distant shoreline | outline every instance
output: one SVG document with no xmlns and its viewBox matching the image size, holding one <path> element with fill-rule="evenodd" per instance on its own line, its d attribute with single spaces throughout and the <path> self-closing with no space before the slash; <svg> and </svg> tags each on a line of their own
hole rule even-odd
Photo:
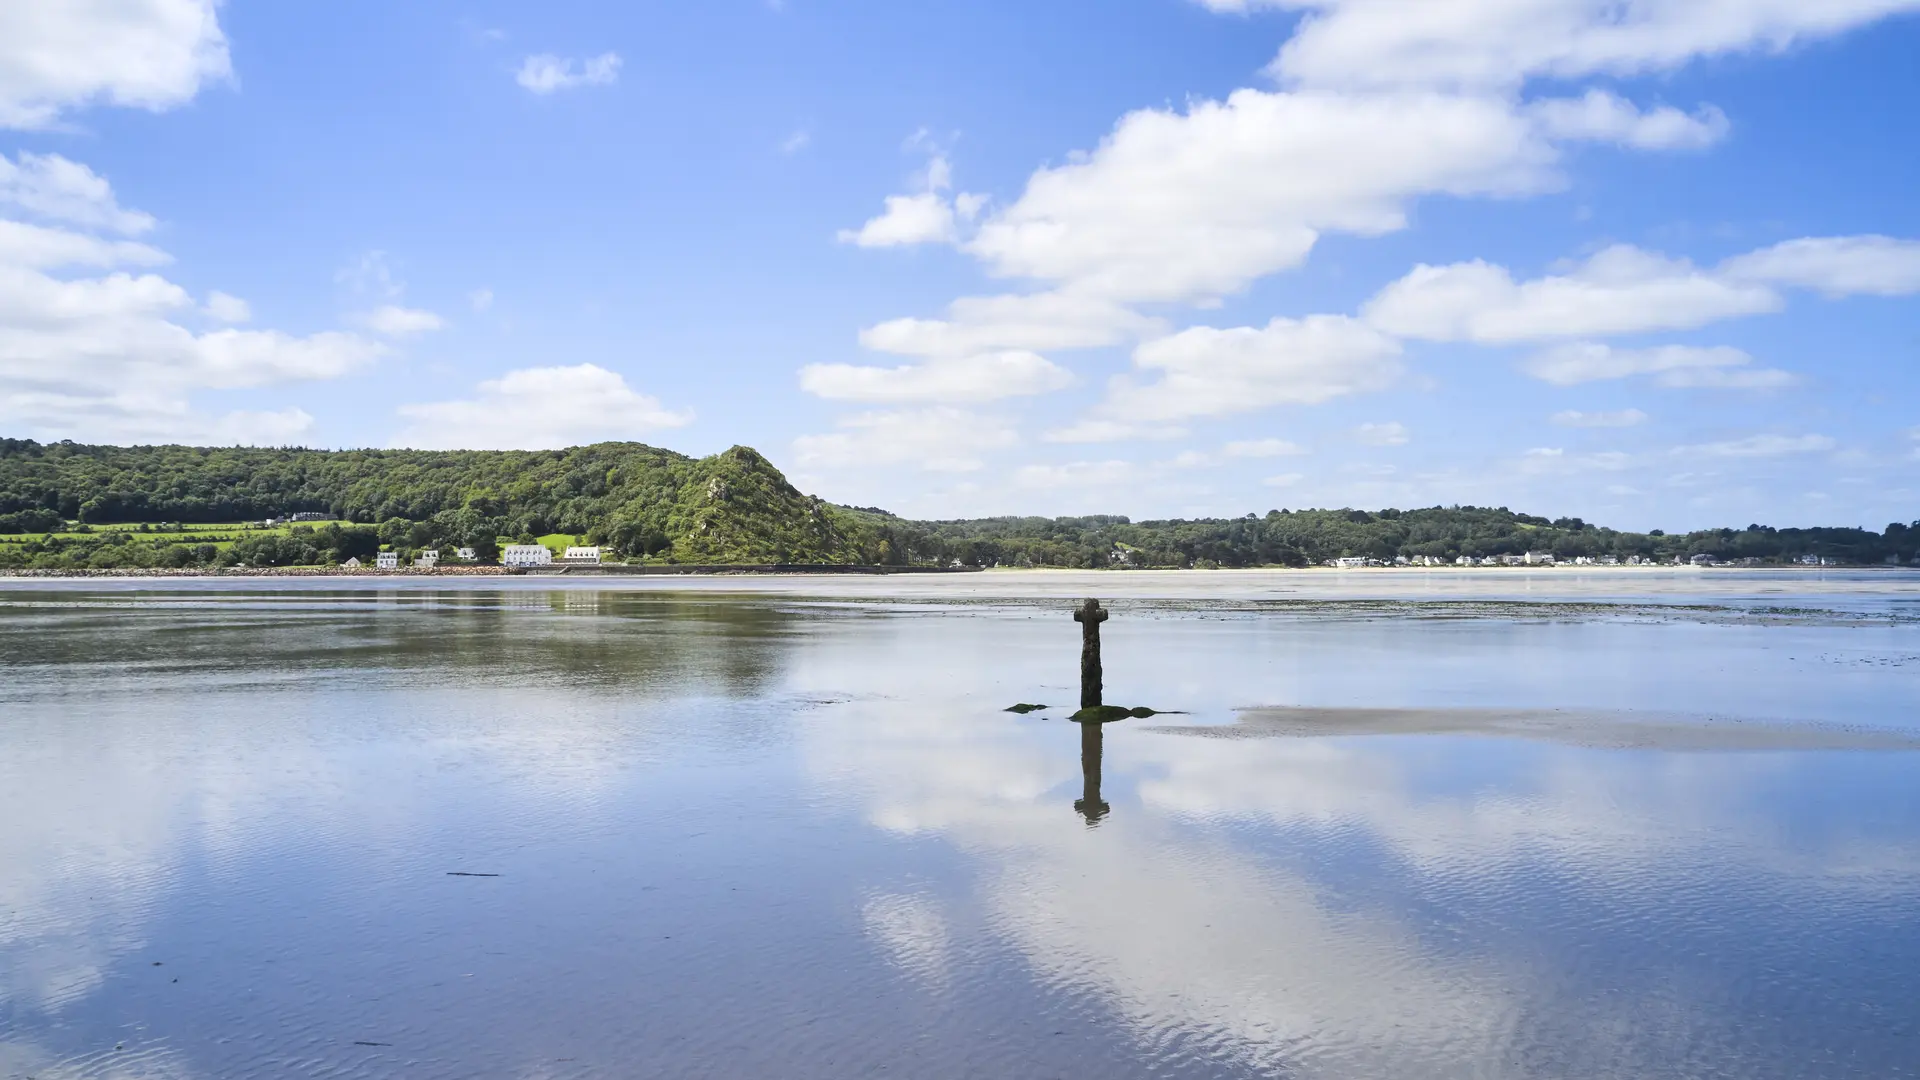
<svg viewBox="0 0 1920 1080">
<path fill-rule="evenodd" d="M 1788 565 L 1751 567 L 1672 565 L 1612 566 L 1408 567 L 1278 567 L 1107 569 L 1094 570 L 1068 567 L 995 568 L 911 567 L 801 564 L 715 564 L 711 565 L 649 565 L 551 566 L 532 569 L 491 565 L 393 568 L 283 567 L 43 569 L 0 569 L 0 579 L 339 578 L 366 579 L 413 579 L 467 577 L 638 578 L 746 576 L 865 576 L 983 574 L 998 576 L 1050 575 L 1059 573 L 1112 575 L 1119 579 L 1149 574 L 1211 575 L 1262 574 L 1405 576 L 1412 574 L 1515 574 L 1638 575 L 1652 573 L 1708 574 L 1723 571 L 1797 573 L 1828 571 L 1916 573 L 1917 567 L 1876 565 L 1811 567 Z"/>
<path fill-rule="evenodd" d="M 404 567 L 392 569 L 324 567 L 115 568 L 83 569 L 22 569 L 0 570 L 0 578 L 24 579 L 169 578 L 290 578 L 335 577 L 363 579 L 457 577 L 660 577 L 683 576 L 834 574 L 865 575 L 909 575 L 979 573 L 981 568 L 916 567 L 797 564 L 714 564 L 710 565 L 617 565 L 549 566 L 529 568 L 484 565 L 466 566 Z"/>
</svg>

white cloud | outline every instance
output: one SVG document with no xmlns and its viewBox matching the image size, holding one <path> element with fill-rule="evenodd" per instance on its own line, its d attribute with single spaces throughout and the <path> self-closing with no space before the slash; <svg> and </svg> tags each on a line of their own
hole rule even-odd
<svg viewBox="0 0 1920 1080">
<path fill-rule="evenodd" d="M 1012 482 L 1016 488 L 1034 490 L 1084 490 L 1088 488 L 1117 488 L 1136 481 L 1139 472 L 1132 463 L 1120 460 L 1101 461 L 1084 461 L 1061 464 L 1039 464 L 1023 466 L 1013 471 Z"/>
<path fill-rule="evenodd" d="M 209 429 L 209 441 L 217 445 L 295 445 L 311 433 L 315 426 L 315 419 L 302 409 L 290 407 L 275 411 L 233 411 L 219 418 Z"/>
<path fill-rule="evenodd" d="M 1600 252 L 1565 274 L 1516 283 L 1506 269 L 1481 261 L 1441 266 L 1421 265 L 1377 294 L 1363 309 L 1369 323 L 1400 337 L 1504 343 L 1695 328 L 1722 319 L 1774 311 L 1782 306 L 1779 296 L 1766 286 L 1729 281 L 1700 270 L 1683 260 L 1671 259 L 1627 245 L 1616 245 Z"/>
<path fill-rule="evenodd" d="M 471 309 L 477 313 L 489 310 L 494 305 L 495 295 L 490 288 L 483 287 L 474 290 L 468 294 L 468 299 Z"/>
<path fill-rule="evenodd" d="M 1608 142 L 1643 150 L 1701 149 L 1724 139 L 1730 125 L 1723 111 L 1709 105 L 1690 115 L 1667 105 L 1646 113 L 1614 94 L 1595 89 L 1578 98 L 1560 98 L 1537 101 L 1528 110 L 1555 138 Z"/>
<path fill-rule="evenodd" d="M 1223 445 L 1217 453 L 1190 450 L 1182 452 L 1165 464 L 1181 469 L 1218 466 L 1228 461 L 1306 455 L 1308 451 L 1295 443 L 1277 438 L 1233 441 Z M 1086 440 L 1091 441 L 1113 441 L 1109 440 Z"/>
<path fill-rule="evenodd" d="M 869 220 L 858 230 L 840 230 L 836 237 L 842 242 L 870 248 L 948 242 L 955 240 L 958 236 L 954 208 L 942 193 L 929 191 L 914 195 L 895 195 L 884 198 L 884 213 Z"/>
<path fill-rule="evenodd" d="M 1185 437 L 1188 433 L 1184 427 L 1161 425 L 1143 425 L 1089 417 L 1066 427 L 1048 431 L 1042 438 L 1046 442 L 1068 444 L 1098 443 L 1131 440 L 1148 440 L 1161 441 Z"/>
<path fill-rule="evenodd" d="M 1920 243 L 1879 236 L 1802 238 L 1730 259 L 1712 271 L 1628 245 L 1611 246 L 1563 273 L 1517 283 L 1506 268 L 1480 261 L 1440 266 L 1422 264 L 1380 291 L 1363 309 L 1366 318 L 1381 329 L 1402 337 L 1497 344 L 1697 328 L 1719 320 L 1778 311 L 1785 305 L 1773 285 L 1806 287 L 1836 296 L 1857 293 L 1892 296 L 1920 291 Z"/>
<path fill-rule="evenodd" d="M 439 315 L 427 310 L 408 308 L 396 305 L 383 305 L 370 311 L 355 314 L 349 318 L 354 324 L 375 333 L 390 337 L 404 337 L 443 329 L 446 323 Z"/>
<path fill-rule="evenodd" d="M 1283 456 L 1296 456 L 1308 453 L 1306 449 L 1290 441 L 1277 438 L 1233 441 L 1223 445 L 1221 452 L 1226 458 L 1267 458 Z"/>
<path fill-rule="evenodd" d="M 1310 12 L 1274 63 L 1273 74 L 1290 84 L 1352 88 L 1415 86 L 1491 89 L 1511 88 L 1532 76 L 1566 79 L 1599 74 L 1620 75 L 1670 70 L 1698 57 L 1750 52 L 1780 52 L 1800 42 L 1834 35 L 1898 12 L 1920 10 L 1920 0 L 1720 0 L 1639 0 L 1625 5 L 1613 0 L 1455 0 L 1443 3 L 1409 3 L 1404 0 L 1200 0 L 1212 9 L 1226 11 L 1271 7 Z"/>
<path fill-rule="evenodd" d="M 1364 324 L 1344 316 L 1318 315 L 1299 320 L 1276 318 L 1263 328 L 1243 327 L 1228 329 L 1198 327 L 1139 345 L 1133 354 L 1137 369 L 1160 372 L 1159 380 L 1144 385 L 1124 376 L 1115 379 L 1104 402 L 1096 410 L 1096 418 L 1141 423 L 1163 423 L 1260 409 L 1281 404 L 1317 404 L 1347 395 L 1384 389 L 1398 378 L 1400 345 Z"/>
<path fill-rule="evenodd" d="M 135 235 L 149 231 L 155 223 L 150 214 L 120 208 L 107 180 L 87 167 L 56 154 L 42 155 L 22 152 L 14 162 L 0 153 L 0 205 L 12 206 L 38 218 L 93 229 Z"/>
<path fill-rule="evenodd" d="M 1596 472 L 1618 472 L 1627 468 L 1634 462 L 1630 455 L 1617 451 L 1607 451 L 1580 455 L 1568 454 L 1563 448 L 1543 447 L 1525 450 L 1520 456 L 1518 468 L 1521 475 L 1530 476 L 1565 475 Z"/>
<path fill-rule="evenodd" d="M 1682 367 L 1661 372 L 1654 378 L 1657 384 L 1670 388 L 1763 390 L 1780 389 L 1797 384 L 1801 380 L 1792 373 L 1779 369 L 1704 366 L 1700 367 Z"/>
<path fill-rule="evenodd" d="M 952 243 L 959 239 L 959 226 L 974 219 L 986 204 L 986 196 L 963 192 L 951 199 L 945 194 L 951 187 L 951 163 L 944 153 L 936 151 L 930 155 L 926 168 L 915 180 L 920 192 L 885 197 L 883 214 L 869 220 L 858 230 L 841 229 L 837 234 L 838 241 L 868 248 L 906 246 L 927 243 Z M 925 132 L 920 132 L 907 141 L 908 149 L 922 149 L 928 142 Z"/>
<path fill-rule="evenodd" d="M 1365 423 L 1358 426 L 1354 432 L 1355 438 L 1364 445 L 1380 447 L 1389 447 L 1405 445 L 1410 441 L 1410 434 L 1406 426 L 1398 422 L 1386 422 L 1384 423 Z"/>
<path fill-rule="evenodd" d="M 1696 56 L 1775 47 L 1857 26 L 1920 0 L 1837 0 L 1814 11 L 1794 0 L 1732 0 L 1703 7 L 1691 0 L 1435 0 L 1201 0 L 1218 11 L 1276 8 L 1305 13 L 1273 69 L 1285 87 L 1126 113 L 1096 147 L 1034 172 L 1016 200 L 984 216 L 970 237 L 944 193 L 950 179 L 944 151 L 935 150 L 922 189 L 888 199 L 886 212 L 840 239 L 870 246 L 930 242 L 955 243 L 994 276 L 1031 282 L 1041 296 L 1103 302 L 1121 311 L 1153 303 L 1211 305 L 1266 276 L 1300 266 L 1325 232 L 1373 236 L 1404 228 L 1411 202 L 1422 197 L 1520 197 L 1562 187 L 1558 160 L 1569 141 L 1604 142 L 1641 150 L 1700 149 L 1725 137 L 1729 122 L 1715 106 L 1639 105 L 1600 87 L 1572 87 L 1557 97 L 1527 99 L 1523 83 L 1534 74 L 1562 78 L 1670 68 Z M 1523 284 L 1486 262 L 1419 268 L 1370 304 L 1368 317 L 1392 335 L 1510 343 L 1696 327 L 1718 319 L 1778 310 L 1783 301 L 1767 283 L 1699 270 L 1685 263 L 1619 246 L 1566 273 Z M 871 347 L 913 355 L 963 355 L 995 349 L 1060 347 L 1045 336 L 1106 345 L 1145 334 L 1111 317 L 1086 321 L 1064 308 L 1037 311 L 1018 333 L 981 332 L 973 341 L 962 319 L 899 319 L 870 328 L 862 338 Z M 931 146 L 923 132 L 909 146 Z"/>
<path fill-rule="evenodd" d="M 217 0 L 63 0 L 49 3 L 15 2 L 0 4 L 0 127 L 41 128 L 56 124 L 64 112 L 98 103 L 162 110 L 190 101 L 204 83 L 229 77 L 231 71 L 226 41 L 217 22 Z"/>
<path fill-rule="evenodd" d="M 1792 384 L 1796 378 L 1789 372 L 1751 367 L 1752 357 L 1741 350 L 1725 346 L 1707 347 L 1672 345 L 1640 349 L 1621 349 L 1600 343 L 1582 342 L 1557 346 L 1525 360 L 1522 369 L 1537 379 L 1561 386 L 1640 375 L 1654 375 L 1658 384 L 1674 388 L 1732 388 L 1755 389 L 1774 388 Z"/>
<path fill-rule="evenodd" d="M 1197 101 L 1184 111 L 1142 110 L 1126 115 L 1095 151 L 1066 164 L 1038 170 L 1017 202 L 987 220 L 966 247 L 995 274 L 1065 284 L 1082 293 L 1128 302 L 1196 300 L 1236 293 L 1256 278 L 1300 265 L 1323 229 L 1377 236 L 1405 226 L 1405 200 L 1420 194 L 1519 195 L 1553 186 L 1553 151 L 1533 122 L 1501 100 L 1423 95 L 1376 97 L 1276 93 L 1242 89 L 1223 102 Z"/>
<path fill-rule="evenodd" d="M 539 54 L 526 57 L 515 76 L 515 80 L 522 88 L 539 95 L 586 86 L 611 85 L 617 81 L 623 60 L 615 53 L 608 52 L 598 56 L 582 60 L 560 57 L 553 54 Z"/>
<path fill-rule="evenodd" d="M 1567 410 L 1555 413 L 1550 421 L 1557 426 L 1581 428 L 1623 428 L 1645 424 L 1649 418 L 1645 412 L 1631 408 L 1627 410 L 1595 412 L 1588 412 L 1576 410 Z"/>
<path fill-rule="evenodd" d="M 805 391 L 827 399 L 892 404 L 915 403 L 967 404 L 1052 392 L 1073 384 L 1072 373 L 1031 351 L 1011 350 L 964 357 L 938 358 L 916 365 L 889 368 L 844 364 L 813 364 L 800 370 L 800 384 Z"/>
<path fill-rule="evenodd" d="M 147 266 L 164 264 L 172 261 L 167 254 L 142 243 L 104 239 L 68 230 L 0 219 L 0 266 L 26 267 L 38 269 L 51 269 L 76 266 L 105 267 L 134 265 Z"/>
<path fill-rule="evenodd" d="M 1267 486 L 1276 487 L 1290 487 L 1295 485 L 1305 478 L 1303 474 L 1295 472 L 1270 476 L 1263 479 L 1262 483 Z"/>
<path fill-rule="evenodd" d="M 589 363 L 572 366 L 521 369 L 479 384 L 474 398 L 402 406 L 396 411 L 409 422 L 392 445 L 425 449 L 552 449 L 606 440 L 631 440 L 649 432 L 685 426 L 693 421 L 692 410 L 670 411 L 655 398 L 633 390 L 619 374 Z"/>
<path fill-rule="evenodd" d="M 933 357 L 965 355 L 999 349 L 1046 350 L 1108 346 L 1164 332 L 1164 323 L 1102 298 L 1057 291 L 1039 293 L 960 298 L 951 303 L 946 320 L 903 318 L 877 324 L 860 332 L 860 343 L 868 349 L 900 355 Z"/>
<path fill-rule="evenodd" d="M 1809 288 L 1834 296 L 1857 294 L 1896 296 L 1920 292 L 1920 241 L 1902 240 L 1877 235 L 1796 239 L 1730 259 L 1720 267 L 1721 274 L 1733 279 Z"/>
<path fill-rule="evenodd" d="M 793 155 L 808 147 L 811 143 L 812 139 L 811 133 L 805 128 L 795 130 L 779 143 L 779 151 L 784 155 Z"/>
<path fill-rule="evenodd" d="M 217 321 L 227 323 L 243 323 L 251 320 L 251 308 L 245 300 L 217 290 L 210 293 L 203 309 L 208 316 Z"/>
<path fill-rule="evenodd" d="M 249 313 L 238 299 L 215 292 L 202 309 L 184 288 L 156 274 L 123 269 L 167 263 L 167 254 L 147 245 L 68 229 L 0 219 L 0 424 L 20 434 L 116 441 L 289 441 L 311 429 L 313 418 L 298 410 L 210 414 L 194 407 L 193 397 L 203 391 L 261 387 L 289 381 L 336 378 L 363 367 L 382 355 L 382 346 L 354 335 L 334 332 L 301 337 L 277 331 L 225 329 L 197 334 L 176 320 L 195 314 L 231 322 Z M 151 217 L 119 208 L 106 181 L 83 166 L 59 159 L 25 157 L 12 173 L 7 204 L 107 233 L 147 230 Z M 97 276 L 58 276 L 53 271 L 85 266 Z"/>
<path fill-rule="evenodd" d="M 1787 436 L 1772 434 L 1762 434 L 1741 439 L 1674 448 L 1675 455 L 1700 455 L 1725 458 L 1764 458 L 1823 452 L 1835 448 L 1836 442 L 1831 437 L 1820 435 Z"/>
<path fill-rule="evenodd" d="M 937 472 L 967 472 L 983 468 L 982 453 L 1016 445 L 1018 436 L 1008 419 L 950 407 L 935 407 L 922 409 L 869 412 L 843 418 L 837 423 L 841 430 L 827 434 L 801 436 L 794 441 L 795 452 L 802 466 L 852 468 L 909 464 Z"/>
</svg>

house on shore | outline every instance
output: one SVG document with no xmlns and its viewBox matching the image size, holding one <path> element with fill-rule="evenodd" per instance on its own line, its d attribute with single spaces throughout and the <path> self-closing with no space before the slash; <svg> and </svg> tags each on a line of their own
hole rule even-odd
<svg viewBox="0 0 1920 1080">
<path fill-rule="evenodd" d="M 544 566 L 552 563 L 552 552 L 542 544 L 511 544 L 503 548 L 501 560 L 504 565 L 511 567 L 521 567 Z"/>
<path fill-rule="evenodd" d="M 565 549 L 561 562 L 572 565 L 599 565 L 602 561 L 602 549 L 597 546 L 572 546 Z"/>
<path fill-rule="evenodd" d="M 379 570 L 397 570 L 399 566 L 399 557 L 397 552 L 378 552 L 376 556 L 375 567 Z"/>
<path fill-rule="evenodd" d="M 473 562 L 477 560 L 477 554 L 474 548 L 470 547 L 461 547 L 456 550 L 456 558 L 464 562 Z"/>
<path fill-rule="evenodd" d="M 437 549 L 428 549 L 421 552 L 412 565 L 418 568 L 431 569 L 436 566 L 439 558 L 439 553 Z"/>
<path fill-rule="evenodd" d="M 341 569 L 360 569 L 363 565 L 357 557 L 351 557 L 341 564 Z"/>
</svg>

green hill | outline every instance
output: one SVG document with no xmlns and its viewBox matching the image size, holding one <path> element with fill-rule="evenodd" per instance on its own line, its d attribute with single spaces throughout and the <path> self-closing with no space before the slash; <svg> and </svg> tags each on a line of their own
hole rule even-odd
<svg viewBox="0 0 1920 1080">
<path fill-rule="evenodd" d="M 296 534 L 320 561 L 370 553 L 381 544 L 405 549 L 492 544 L 498 538 L 574 533 L 628 555 L 692 563 L 865 563 L 883 557 L 884 527 L 799 492 L 758 452 L 742 446 L 700 460 L 638 443 L 606 443 L 555 451 L 414 451 L 102 446 L 0 439 L 0 533 L 45 532 L 72 520 L 83 524 L 236 522 L 312 512 L 366 527 L 325 526 Z M 285 563 L 280 553 L 255 549 L 256 562 Z M 164 534 L 118 541 L 165 541 Z"/>
</svg>

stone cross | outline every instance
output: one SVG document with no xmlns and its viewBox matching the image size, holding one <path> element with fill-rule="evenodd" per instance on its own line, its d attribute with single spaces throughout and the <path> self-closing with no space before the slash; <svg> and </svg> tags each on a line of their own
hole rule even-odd
<svg viewBox="0 0 1920 1080">
<path fill-rule="evenodd" d="M 1102 706 L 1103 680 L 1099 624 L 1109 618 L 1109 612 L 1101 608 L 1098 600 L 1089 598 L 1074 613 L 1074 619 L 1083 625 L 1083 644 L 1081 658 L 1081 709 Z"/>
</svg>

